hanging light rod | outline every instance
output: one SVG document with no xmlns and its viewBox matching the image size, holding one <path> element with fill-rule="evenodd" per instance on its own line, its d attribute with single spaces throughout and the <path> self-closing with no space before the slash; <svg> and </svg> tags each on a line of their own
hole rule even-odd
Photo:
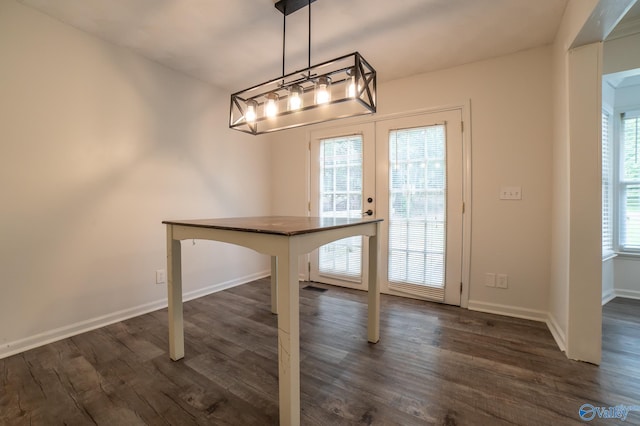
<svg viewBox="0 0 640 426">
<path fill-rule="evenodd" d="M 311 4 L 317 0 L 279 0 L 274 6 L 284 15 L 283 34 L 283 58 L 282 75 L 266 82 L 232 94 L 231 99 L 229 128 L 256 135 L 281 130 L 343 118 L 376 113 L 376 70 L 357 52 L 353 53 L 311 66 Z M 285 75 L 286 16 L 306 6 L 309 6 L 308 67 Z"/>
</svg>

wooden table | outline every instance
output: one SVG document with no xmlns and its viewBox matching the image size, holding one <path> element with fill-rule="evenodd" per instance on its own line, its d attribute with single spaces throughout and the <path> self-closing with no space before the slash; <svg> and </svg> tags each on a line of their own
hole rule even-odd
<svg viewBox="0 0 640 426">
<path fill-rule="evenodd" d="M 368 236 L 369 251 L 368 274 L 368 342 L 376 343 L 379 339 L 379 298 L 380 290 L 377 274 L 378 239 L 380 219 L 367 218 L 359 219 L 303 217 L 280 217 L 276 216 L 216 219 L 163 221 L 167 226 L 168 305 L 170 358 L 175 361 L 184 357 L 184 344 L 181 265 L 181 240 L 200 239 L 219 241 L 243 246 L 271 256 L 271 311 L 278 314 L 279 405 L 280 425 L 300 425 L 299 308 L 298 257 L 330 242 L 348 237 L 361 235 Z"/>
</svg>

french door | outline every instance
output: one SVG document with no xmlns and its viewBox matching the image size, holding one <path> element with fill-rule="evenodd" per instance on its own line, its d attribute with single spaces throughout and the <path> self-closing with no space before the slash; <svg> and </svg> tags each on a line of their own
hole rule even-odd
<svg viewBox="0 0 640 426">
<path fill-rule="evenodd" d="M 375 153 L 374 124 L 370 123 L 365 125 L 349 126 L 313 132 L 310 149 L 311 161 L 311 190 L 310 209 L 313 216 L 330 217 L 361 217 L 365 215 L 375 215 Z M 314 281 L 360 289 L 366 289 L 367 278 L 366 274 L 367 268 L 363 262 L 368 258 L 367 245 L 363 243 L 363 237 L 359 236 L 336 241 L 321 247 L 312 253 L 310 260 L 310 279 Z"/>
<path fill-rule="evenodd" d="M 322 216 L 358 217 L 369 212 L 384 219 L 381 225 L 381 242 L 380 265 L 381 291 L 386 293 L 435 300 L 459 306 L 462 270 L 463 192 L 463 147 L 460 110 L 446 111 L 384 120 L 364 125 L 313 132 L 311 144 L 311 214 Z M 311 257 L 310 278 L 315 281 L 354 288 L 365 289 L 367 265 L 363 264 L 367 258 L 361 236 L 320 247 Z"/>
</svg>

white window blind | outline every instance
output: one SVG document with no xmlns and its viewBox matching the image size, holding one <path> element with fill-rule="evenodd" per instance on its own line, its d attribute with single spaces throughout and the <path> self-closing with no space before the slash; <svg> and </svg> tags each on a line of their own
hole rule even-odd
<svg viewBox="0 0 640 426">
<path fill-rule="evenodd" d="M 614 250 L 613 243 L 613 217 L 612 213 L 613 207 L 612 199 L 613 193 L 612 187 L 613 181 L 612 155 L 613 151 L 611 146 L 610 129 L 611 116 L 608 111 L 604 110 L 602 112 L 602 250 L 603 258 L 612 254 Z"/>
<path fill-rule="evenodd" d="M 446 204 L 446 141 L 444 124 L 433 126 L 396 130 L 389 133 L 389 277 L 390 283 L 405 283 L 425 286 L 444 287 L 445 268 Z"/>
<path fill-rule="evenodd" d="M 321 140 L 320 151 L 320 217 L 343 217 L 352 218 L 361 217 L 362 207 L 363 138 L 361 134 Z M 319 272 L 326 275 L 351 277 L 354 281 L 361 277 L 362 237 L 357 236 L 344 239 L 322 246 L 319 251 Z"/>
<path fill-rule="evenodd" d="M 621 165 L 619 186 L 620 192 L 620 246 L 623 251 L 640 251 L 640 110 L 622 113 L 622 133 L 621 138 L 622 142 L 620 163 Z"/>
</svg>

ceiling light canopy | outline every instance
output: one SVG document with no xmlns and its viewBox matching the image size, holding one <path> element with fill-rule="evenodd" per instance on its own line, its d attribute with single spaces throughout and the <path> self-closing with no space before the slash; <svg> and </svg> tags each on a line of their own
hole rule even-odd
<svg viewBox="0 0 640 426">
<path fill-rule="evenodd" d="M 255 135 L 338 119 L 373 113 L 376 112 L 376 71 L 357 51 L 313 66 L 310 65 L 311 31 L 311 3 L 317 0 L 280 0 L 274 5 L 284 16 L 283 41 L 283 68 L 281 76 L 231 95 L 230 116 L 229 127 L 241 131 Z M 309 6 L 309 67 L 285 75 L 285 66 L 286 16 L 305 6 Z"/>
</svg>

